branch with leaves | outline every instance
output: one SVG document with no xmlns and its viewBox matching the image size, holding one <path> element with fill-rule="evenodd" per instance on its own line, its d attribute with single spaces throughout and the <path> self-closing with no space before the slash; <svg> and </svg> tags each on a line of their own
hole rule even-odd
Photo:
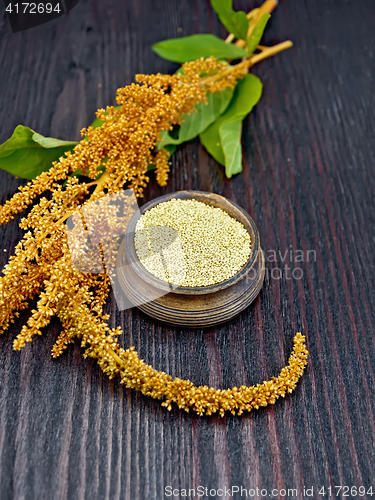
<svg viewBox="0 0 375 500">
<path fill-rule="evenodd" d="M 14 174 L 31 180 L 0 208 L 0 224 L 5 224 L 33 203 L 36 198 L 41 197 L 19 224 L 25 233 L 5 267 L 0 282 L 0 333 L 4 332 L 34 298 L 38 297 L 36 306 L 14 341 L 14 349 L 21 349 L 45 328 L 54 316 L 59 318 L 63 329 L 53 346 L 52 355 L 58 357 L 75 338 L 84 349 L 84 356 L 95 358 L 108 377 L 120 376 L 123 384 L 158 400 L 170 410 L 173 403 L 187 411 L 191 409 L 200 415 L 216 413 L 222 416 L 227 411 L 237 414 L 269 404 L 293 391 L 305 367 L 307 355 L 303 337 L 299 332 L 294 338 L 294 348 L 287 365 L 277 377 L 256 386 L 219 390 L 205 386 L 197 387 L 189 381 L 176 379 L 145 364 L 132 347 L 124 351 L 117 341 L 121 328 L 110 329 L 103 309 L 109 293 L 110 281 L 107 272 L 90 273 L 78 271 L 73 265 L 65 223 L 67 218 L 88 204 L 129 187 L 140 197 L 149 179 L 149 170 L 154 168 L 159 185 L 165 185 L 168 177 L 170 155 L 175 147 L 199 134 L 204 145 L 225 166 L 228 177 L 240 171 L 241 163 L 240 137 L 243 119 L 261 96 L 261 82 L 247 71 L 254 63 L 290 46 L 290 41 L 268 49 L 258 46 L 268 13 L 275 3 L 268 0 L 262 7 L 248 14 L 233 12 L 230 0 L 212 0 L 213 6 L 231 33 L 225 42 L 210 35 L 200 35 L 162 42 L 153 49 L 175 60 L 177 55 L 183 67 L 173 75 L 136 75 L 136 83 L 117 90 L 117 104 L 98 111 L 96 121 L 81 133 L 83 138 L 78 144 L 44 137 L 26 127 L 18 126 L 10 139 L 0 147 L 0 166 Z M 102 255 L 113 255 L 112 241 L 104 239 L 101 244 Z M 111 232 L 117 223 L 117 217 L 106 216 L 102 222 Z M 201 36 L 213 43 L 204 45 L 195 38 Z M 231 63 L 236 57 L 243 59 L 235 65 Z M 260 53 L 253 53 L 257 46 Z M 199 50 L 207 50 L 202 56 Z"/>
<path fill-rule="evenodd" d="M 171 157 L 177 146 L 193 139 L 198 136 L 206 149 L 221 165 L 225 166 L 225 173 L 228 178 L 242 171 L 242 160 L 241 137 L 243 120 L 260 99 L 262 92 L 262 84 L 259 78 L 247 72 L 253 65 L 260 61 L 292 46 L 292 42 L 287 41 L 268 48 L 259 44 L 271 13 L 277 5 L 276 0 L 268 0 L 260 7 L 252 10 L 248 13 L 232 10 L 232 0 L 211 0 L 211 4 L 223 25 L 229 34 L 225 41 L 211 34 L 198 34 L 164 41 L 154 44 L 152 48 L 160 56 L 168 60 L 180 63 L 211 57 L 228 62 L 228 74 L 237 66 L 243 67 L 246 73 L 235 89 L 227 88 L 220 92 L 207 94 L 206 100 L 198 103 L 193 112 L 182 116 L 179 124 L 162 131 L 157 146 L 157 151 L 165 149 Z M 27 127 L 19 125 L 10 139 L 0 147 L 0 167 L 18 177 L 28 179 L 33 179 L 50 168 L 53 161 L 57 161 L 66 151 L 71 151 L 77 143 L 44 137 Z M 90 125 L 94 128 L 101 126 L 103 121 L 98 118 Z M 78 169 L 72 175 L 82 175 L 82 170 Z M 216 78 L 214 75 L 206 77 L 206 82 Z M 147 170 L 152 170 L 156 167 L 150 162 Z M 231 61 L 242 60 L 234 66 Z M 98 174 L 102 173 L 104 166 Z M 182 72 L 180 67 L 177 72 Z"/>
</svg>

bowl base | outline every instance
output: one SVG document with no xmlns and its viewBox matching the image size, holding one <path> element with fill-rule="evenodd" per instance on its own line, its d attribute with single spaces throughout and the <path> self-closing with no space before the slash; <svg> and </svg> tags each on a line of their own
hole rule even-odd
<svg viewBox="0 0 375 500">
<path fill-rule="evenodd" d="M 254 264 L 247 275 L 231 286 L 215 293 L 192 295 L 183 295 L 171 292 L 150 301 L 146 300 L 155 292 L 150 287 L 149 283 L 141 283 L 139 275 L 134 272 L 131 266 L 126 266 L 126 273 L 121 273 L 121 286 L 131 302 L 135 303 L 140 310 L 158 320 L 176 326 L 195 328 L 207 328 L 225 322 L 234 317 L 251 304 L 258 294 L 264 281 L 265 267 L 264 255 L 260 248 Z"/>
</svg>

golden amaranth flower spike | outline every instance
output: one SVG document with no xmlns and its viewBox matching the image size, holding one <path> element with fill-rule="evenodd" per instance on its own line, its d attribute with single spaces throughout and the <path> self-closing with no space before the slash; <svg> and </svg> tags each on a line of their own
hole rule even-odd
<svg viewBox="0 0 375 500">
<path fill-rule="evenodd" d="M 173 403 L 186 410 L 192 409 L 200 415 L 230 411 L 237 414 L 272 403 L 293 390 L 306 364 L 307 353 L 302 335 L 298 333 L 294 341 L 294 349 L 287 366 L 281 372 L 279 376 L 255 387 L 244 387 L 220 390 L 204 386 L 196 387 L 189 381 L 174 379 L 164 373 L 155 370 L 140 360 L 133 347 L 127 350 L 121 349 L 115 337 L 121 333 L 120 328 L 110 329 L 106 323 L 108 316 L 102 311 L 109 292 L 109 276 L 105 273 L 91 274 L 77 271 L 72 264 L 64 221 L 82 206 L 109 194 L 119 192 L 127 185 L 140 197 L 148 179 L 147 166 L 154 163 L 159 184 L 165 185 L 168 175 L 168 154 L 165 150 L 155 151 L 161 132 L 179 123 L 183 114 L 190 113 L 198 102 L 205 101 L 207 92 L 218 92 L 227 87 L 234 87 L 254 60 L 231 67 L 226 63 L 209 58 L 183 64 L 183 74 L 167 75 L 137 75 L 137 83 L 117 90 L 117 101 L 121 108 L 109 107 L 96 113 L 103 123 L 99 128 L 88 127 L 82 131 L 83 138 L 73 151 L 65 154 L 49 171 L 43 173 L 23 187 L 0 210 L 0 223 L 5 224 L 46 191 L 51 191 L 50 200 L 43 196 L 19 225 L 26 231 L 0 276 L 0 333 L 4 331 L 34 297 L 39 296 L 37 306 L 14 342 L 14 349 L 20 349 L 46 326 L 54 315 L 60 318 L 63 329 L 51 353 L 56 358 L 76 336 L 80 340 L 86 356 L 96 358 L 100 366 L 109 377 L 120 376 L 122 383 L 151 397 L 164 400 L 162 404 L 170 409 Z M 91 182 L 79 182 L 79 178 L 69 175 L 77 170 L 91 178 Z M 104 168 L 104 172 L 98 179 L 98 173 Z"/>
</svg>

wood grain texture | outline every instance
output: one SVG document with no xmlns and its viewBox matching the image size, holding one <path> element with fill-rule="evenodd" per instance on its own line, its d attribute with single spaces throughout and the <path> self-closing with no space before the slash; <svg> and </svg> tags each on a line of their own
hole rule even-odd
<svg viewBox="0 0 375 500">
<path fill-rule="evenodd" d="M 241 205 L 252 217 L 258 227 L 268 266 L 263 289 L 252 305 L 231 321 L 209 331 L 166 327 L 135 309 L 119 313 L 112 298 L 108 305 L 112 325 L 123 326 L 122 346 L 135 346 L 143 360 L 172 375 L 221 388 L 258 383 L 279 373 L 291 352 L 293 335 L 299 330 L 306 335 L 310 355 L 307 369 L 294 394 L 273 405 L 242 417 L 200 418 L 175 409 L 169 412 L 158 403 L 105 378 L 94 361 L 84 360 L 77 344 L 56 361 L 49 355 L 60 325 L 54 320 L 45 333 L 19 352 L 12 351 L 12 340 L 27 317 L 27 311 L 0 340 L 0 499 L 111 499 L 164 499 L 164 487 L 217 489 L 234 486 L 246 488 L 297 488 L 301 499 L 304 488 L 318 488 L 338 485 L 375 487 L 375 406 L 374 169 L 374 38 L 375 12 L 372 0 L 302 0 L 298 2 L 281 2 L 268 25 L 264 43 L 274 43 L 290 38 L 295 42 L 294 48 L 253 68 L 265 84 L 262 99 L 246 120 L 243 134 L 244 172 L 230 180 L 196 140 L 177 150 L 167 188 L 159 189 L 153 177 L 143 201 L 174 191 L 188 189 L 217 192 Z M 132 82 L 135 73 L 173 72 L 177 66 L 155 56 L 149 46 L 162 39 L 205 31 L 226 36 L 207 0 L 135 0 L 81 1 L 67 16 L 18 34 L 12 34 L 2 6 L 0 12 L 0 142 L 4 142 L 20 122 L 45 135 L 78 140 L 80 128 L 90 123 L 97 108 L 114 103 L 116 88 Z M 4 265 L 22 234 L 17 224 L 19 217 L 1 229 L 0 266 Z M 1 203 L 8 199 L 22 182 L 1 171 Z M 246 0 L 237 0 L 234 7 L 249 10 L 254 4 Z M 297 250 L 301 250 L 305 261 L 297 262 Z"/>
</svg>

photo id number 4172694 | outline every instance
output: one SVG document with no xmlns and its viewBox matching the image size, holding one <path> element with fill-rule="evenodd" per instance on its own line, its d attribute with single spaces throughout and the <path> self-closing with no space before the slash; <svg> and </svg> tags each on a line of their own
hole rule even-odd
<svg viewBox="0 0 375 500">
<path fill-rule="evenodd" d="M 24 2 L 20 3 L 16 3 L 10 2 L 6 7 L 6 12 L 9 14 L 42 14 L 61 13 L 62 11 L 61 6 L 59 2 L 55 3 L 28 3 Z"/>
<path fill-rule="evenodd" d="M 367 498 L 372 498 L 374 494 L 373 486 L 368 487 L 362 486 L 357 487 L 357 486 L 333 486 L 325 487 L 323 486 L 317 490 L 319 497 L 323 496 L 324 498 L 327 494 L 328 497 L 351 497 L 349 498 L 362 497 L 367 496 Z M 305 487 L 304 496 L 311 496 L 313 495 L 313 488 L 309 489 L 311 490 L 306 489 Z M 309 490 L 312 493 L 310 495 Z"/>
<path fill-rule="evenodd" d="M 5 10 L 9 20 L 13 33 L 26 30 L 54 20 L 64 15 L 68 11 L 78 4 L 79 0 L 39 0 L 36 2 L 25 2 L 14 0 L 5 0 Z"/>
</svg>

